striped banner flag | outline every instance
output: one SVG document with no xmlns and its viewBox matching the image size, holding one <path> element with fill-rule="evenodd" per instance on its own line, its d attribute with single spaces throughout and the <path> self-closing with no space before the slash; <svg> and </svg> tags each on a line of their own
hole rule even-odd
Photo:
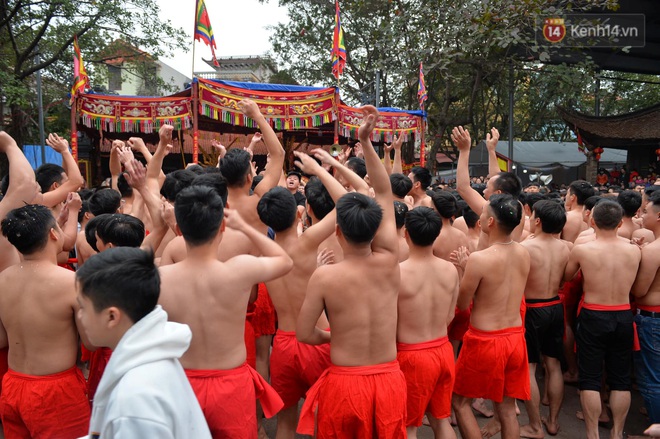
<svg viewBox="0 0 660 439">
<path fill-rule="evenodd" d="M 90 88 L 89 78 L 83 63 L 81 53 L 76 35 L 73 42 L 74 54 L 73 58 L 74 64 L 74 77 L 72 86 L 70 103 L 72 104 L 75 98 L 79 93 L 83 93 L 85 89 Z"/>
<path fill-rule="evenodd" d="M 346 62 L 346 52 L 343 29 L 341 25 L 339 4 L 337 0 L 335 2 L 336 7 L 335 22 L 335 26 L 333 40 L 333 47 L 331 55 L 332 65 L 332 74 L 337 80 L 343 72 Z"/>
<path fill-rule="evenodd" d="M 426 89 L 422 62 L 420 62 L 419 74 L 418 91 L 417 95 L 420 106 L 423 110 L 424 106 L 424 102 L 428 99 L 428 94 Z"/>
<path fill-rule="evenodd" d="M 210 19 L 205 6 L 204 0 L 197 0 L 196 9 L 196 21 L 195 26 L 194 39 L 198 41 L 203 42 L 211 48 L 213 63 L 215 66 L 219 67 L 220 65 L 215 54 L 216 45 L 212 28 L 210 23 Z"/>
</svg>

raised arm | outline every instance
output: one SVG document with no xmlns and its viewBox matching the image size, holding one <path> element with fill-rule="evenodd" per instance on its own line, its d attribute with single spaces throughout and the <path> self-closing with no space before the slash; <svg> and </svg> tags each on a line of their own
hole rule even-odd
<svg viewBox="0 0 660 439">
<path fill-rule="evenodd" d="M 120 147 L 122 146 L 123 142 L 115 139 L 112 143 L 109 161 L 109 169 L 111 176 L 111 188 L 118 191 L 118 178 L 122 170 L 121 163 L 119 159 L 118 152 Z"/>
<path fill-rule="evenodd" d="M 53 207 L 66 200 L 69 193 L 78 191 L 80 187 L 84 184 L 84 180 L 81 174 L 77 164 L 70 151 L 68 141 L 54 133 L 50 133 L 46 142 L 47 144 L 56 151 L 62 155 L 62 165 L 69 179 L 52 191 L 43 194 L 43 204 L 48 207 Z"/>
<path fill-rule="evenodd" d="M 158 192 L 162 184 L 160 176 L 162 173 L 162 168 L 164 157 L 171 151 L 172 135 L 174 127 L 170 125 L 164 124 L 159 130 L 159 142 L 155 152 L 147 168 L 147 173 L 146 175 L 148 188 L 153 192 Z"/>
<path fill-rule="evenodd" d="M 329 165 L 336 169 L 338 173 L 342 175 L 346 180 L 355 190 L 357 192 L 367 195 L 369 194 L 369 185 L 358 175 L 339 161 L 333 157 L 326 151 L 320 148 L 312 150 L 313 155 L 320 160 L 324 164 Z M 330 189 L 324 182 L 324 186 L 330 191 Z M 339 196 L 343 195 L 342 192 Z"/>
<path fill-rule="evenodd" d="M 128 183 L 139 192 L 149 212 L 152 223 L 152 229 L 149 234 L 144 240 L 141 246 L 142 249 L 152 248 L 154 252 L 160 244 L 168 229 L 167 225 L 163 219 L 161 211 L 162 204 L 158 197 L 150 190 L 146 183 L 146 169 L 142 163 L 137 160 L 133 159 L 126 167 Z"/>
<path fill-rule="evenodd" d="M 65 225 L 62 229 L 63 233 L 63 251 L 69 251 L 73 249 L 75 245 L 78 231 L 78 214 L 82 206 L 82 201 L 78 193 L 72 192 L 67 195 L 66 205 L 63 211 L 67 216 Z"/>
<path fill-rule="evenodd" d="M 456 174 L 457 184 L 457 190 L 461 196 L 468 204 L 473 211 L 479 214 L 483 211 L 483 206 L 488 202 L 475 190 L 470 186 L 469 165 L 469 156 L 471 144 L 470 133 L 461 126 L 453 128 L 451 136 L 452 140 L 459 149 L 459 155 Z"/>
<path fill-rule="evenodd" d="M 488 154 L 489 171 L 488 176 L 491 177 L 500 173 L 500 169 L 496 153 L 496 147 L 499 140 L 500 135 L 498 130 L 493 127 L 486 137 L 486 143 Z"/>
<path fill-rule="evenodd" d="M 391 158 L 390 153 L 393 149 L 392 144 L 384 144 L 384 155 L 383 162 L 388 175 L 390 175 L 393 173 L 392 168 L 392 162 Z"/>
<path fill-rule="evenodd" d="M 398 135 L 400 136 L 395 136 L 392 145 L 393 150 L 394 148 L 394 161 L 392 171 L 392 173 L 403 173 L 402 164 L 402 160 L 401 151 L 403 140 L 403 134 Z"/>
<path fill-rule="evenodd" d="M 12 137 L 5 132 L 0 132 L 0 151 L 6 154 L 9 164 L 9 186 L 7 192 L 0 203 L 0 220 L 4 219 L 8 212 L 12 210 L 23 206 L 32 202 L 38 192 L 34 172 L 29 162 Z"/>
</svg>

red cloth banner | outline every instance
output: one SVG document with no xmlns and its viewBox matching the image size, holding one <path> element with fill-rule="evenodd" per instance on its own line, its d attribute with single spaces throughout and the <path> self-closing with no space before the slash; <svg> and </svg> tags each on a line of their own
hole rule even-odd
<svg viewBox="0 0 660 439">
<path fill-rule="evenodd" d="M 380 112 L 380 117 L 370 139 L 376 141 L 392 142 L 394 135 L 404 135 L 404 140 L 408 141 L 410 135 L 418 136 L 421 132 L 422 126 L 422 121 L 420 116 L 416 116 L 405 112 Z M 339 105 L 339 126 L 340 134 L 346 137 L 357 139 L 358 129 L 363 120 L 363 114 L 360 108 L 349 107 L 344 105 Z"/>
</svg>

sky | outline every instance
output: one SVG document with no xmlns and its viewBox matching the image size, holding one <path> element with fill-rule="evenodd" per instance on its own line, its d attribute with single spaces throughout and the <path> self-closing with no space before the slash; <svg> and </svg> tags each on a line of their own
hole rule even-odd
<svg viewBox="0 0 660 439">
<path fill-rule="evenodd" d="M 258 55 L 263 55 L 271 49 L 269 39 L 271 32 L 265 28 L 270 25 L 276 25 L 281 22 L 288 22 L 286 8 L 278 6 L 278 0 L 270 0 L 266 3 L 260 3 L 256 0 L 204 0 L 209 16 L 217 47 L 216 52 L 216 57 Z M 189 37 L 190 48 L 187 53 L 181 50 L 160 58 L 165 63 L 189 77 L 192 77 L 192 49 L 196 0 L 158 0 L 161 10 L 159 16 L 162 20 L 170 20 L 175 27 L 182 27 Z M 201 58 L 211 59 L 211 52 L 209 47 L 202 43 L 196 41 L 195 56 L 195 71 L 211 71 L 210 67 Z"/>
</svg>

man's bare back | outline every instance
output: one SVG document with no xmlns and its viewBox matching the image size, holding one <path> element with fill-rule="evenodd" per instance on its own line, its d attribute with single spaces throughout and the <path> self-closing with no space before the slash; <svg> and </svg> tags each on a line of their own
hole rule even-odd
<svg viewBox="0 0 660 439">
<path fill-rule="evenodd" d="M 570 252 L 566 244 L 560 240 L 550 235 L 545 234 L 529 238 L 521 243 L 527 250 L 530 256 L 530 269 L 525 288 L 525 299 L 549 299 L 555 297 L 563 280 L 565 268 L 568 261 Z"/>
<path fill-rule="evenodd" d="M 440 233 L 433 246 L 433 255 L 446 261 L 450 261 L 450 254 L 454 251 L 463 246 L 468 247 L 469 241 L 465 233 L 455 228 L 447 222 L 443 226 Z"/>
</svg>

